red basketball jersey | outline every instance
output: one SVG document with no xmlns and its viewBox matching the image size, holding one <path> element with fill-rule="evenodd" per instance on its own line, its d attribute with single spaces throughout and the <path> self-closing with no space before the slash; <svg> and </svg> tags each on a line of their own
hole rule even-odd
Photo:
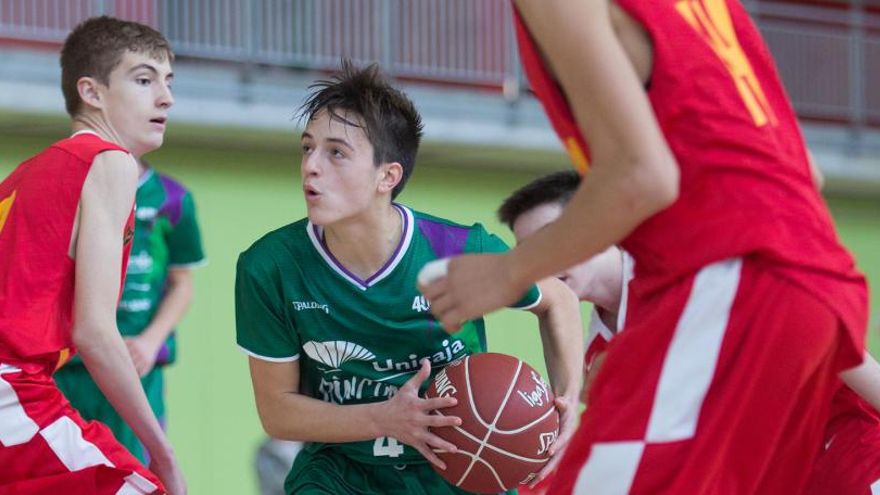
<svg viewBox="0 0 880 495">
<path fill-rule="evenodd" d="M 829 304 L 847 326 L 852 346 L 845 350 L 843 366 L 860 362 L 867 325 L 867 290 L 864 278 L 855 268 L 853 259 L 837 238 L 830 215 L 813 182 L 805 145 L 795 116 L 767 48 L 741 4 L 733 0 L 668 0 L 649 2 L 638 0 L 615 0 L 617 4 L 645 28 L 653 44 L 653 68 L 646 92 L 663 133 L 680 167 L 680 198 L 671 206 L 648 219 L 621 243 L 636 260 L 635 270 L 644 287 L 659 286 L 717 260 L 744 255 L 756 255 L 772 261 L 781 274 Z M 519 45 L 524 67 L 534 90 L 577 165 L 585 167 L 588 150 L 563 93 L 544 64 L 536 44 L 518 14 L 516 20 Z"/>
<path fill-rule="evenodd" d="M 41 356 L 51 359 L 60 353 L 62 360 L 73 352 L 72 335 L 75 261 L 68 255 L 82 187 L 95 156 L 103 151 L 124 149 L 91 133 L 82 133 L 56 143 L 18 166 L 0 185 L 0 300 L 0 358 L 20 360 Z M 133 229 L 133 209 L 124 230 L 124 246 L 121 272 L 124 277 Z"/>
</svg>

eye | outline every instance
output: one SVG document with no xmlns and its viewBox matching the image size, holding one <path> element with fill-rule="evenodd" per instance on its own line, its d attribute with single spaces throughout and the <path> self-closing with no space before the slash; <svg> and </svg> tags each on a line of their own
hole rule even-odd
<svg viewBox="0 0 880 495">
<path fill-rule="evenodd" d="M 312 149 L 311 145 L 303 143 L 301 147 L 303 154 L 308 154 L 310 153 Z"/>
<path fill-rule="evenodd" d="M 333 148 L 331 152 L 334 158 L 345 158 L 345 155 L 340 148 Z"/>
<path fill-rule="evenodd" d="M 151 81 L 151 79 L 147 77 L 137 77 L 135 80 L 137 84 L 142 86 L 146 86 L 150 85 Z"/>
</svg>

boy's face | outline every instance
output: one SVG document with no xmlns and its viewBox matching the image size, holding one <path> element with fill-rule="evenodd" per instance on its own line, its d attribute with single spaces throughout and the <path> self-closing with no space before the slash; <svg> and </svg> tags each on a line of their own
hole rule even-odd
<svg viewBox="0 0 880 495">
<path fill-rule="evenodd" d="M 601 291 L 615 290 L 619 287 L 622 274 L 622 269 L 616 248 L 612 247 L 601 253 L 556 275 L 561 280 L 578 296 L 580 300 L 593 301 L 593 295 Z M 563 211 L 563 206 L 557 203 L 545 203 L 525 212 L 517 218 L 513 225 L 513 233 L 518 244 L 557 219 Z M 602 284 L 614 284 L 616 287 L 603 287 Z"/>
<path fill-rule="evenodd" d="M 110 123 L 121 139 L 123 144 L 134 156 L 138 157 L 161 146 L 163 142 L 168 112 L 174 101 L 171 91 L 171 82 L 173 77 L 169 60 L 158 61 L 145 54 L 126 51 L 118 65 L 114 68 L 109 77 L 109 86 L 100 85 L 105 103 L 103 109 Z"/>
<path fill-rule="evenodd" d="M 362 128 L 344 122 L 337 118 L 332 118 L 329 112 L 323 110 L 316 114 L 308 123 L 301 140 L 302 147 L 301 178 L 309 218 L 314 224 L 326 226 L 344 220 L 350 219 L 364 212 L 382 200 L 383 196 L 378 193 L 383 170 L 374 164 L 374 149 Z M 360 117 L 349 113 L 341 116 L 347 120 L 360 125 Z"/>
</svg>

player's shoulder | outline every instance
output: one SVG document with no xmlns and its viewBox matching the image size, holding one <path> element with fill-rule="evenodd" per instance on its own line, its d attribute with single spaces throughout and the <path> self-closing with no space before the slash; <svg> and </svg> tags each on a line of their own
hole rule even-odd
<svg viewBox="0 0 880 495">
<path fill-rule="evenodd" d="M 276 266 L 280 263 L 295 262 L 298 254 L 309 241 L 307 233 L 308 219 L 304 218 L 269 232 L 258 239 L 240 254 L 238 263 L 239 269 L 251 269 L 258 270 Z"/>
<path fill-rule="evenodd" d="M 482 245 L 482 241 L 489 234 L 481 223 L 465 224 L 417 211 L 413 211 L 415 229 L 419 236 L 426 241 L 434 255 L 439 258 L 458 255 L 467 252 L 480 251 L 476 246 Z"/>
<path fill-rule="evenodd" d="M 116 144 L 105 140 L 96 134 L 91 132 L 86 132 L 82 133 L 78 133 L 70 137 L 57 141 L 48 148 L 54 150 L 58 150 L 75 157 L 84 162 L 89 163 L 93 161 L 95 157 L 106 152 L 117 152 L 123 154 L 128 154 L 128 151 Z"/>
<path fill-rule="evenodd" d="M 417 228 L 424 229 L 438 229 L 444 231 L 463 231 L 467 232 L 482 231 L 486 231 L 481 223 L 477 223 L 466 224 L 440 217 L 416 210 L 410 209 L 412 213 Z"/>
<path fill-rule="evenodd" d="M 154 170 L 149 180 L 154 181 L 157 185 L 161 186 L 168 196 L 178 197 L 182 197 L 190 193 L 190 190 L 179 180 L 165 173 Z"/>
</svg>

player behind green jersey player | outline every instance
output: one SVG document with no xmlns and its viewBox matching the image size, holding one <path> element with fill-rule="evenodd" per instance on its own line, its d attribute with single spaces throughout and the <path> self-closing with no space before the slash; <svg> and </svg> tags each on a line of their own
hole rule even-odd
<svg viewBox="0 0 880 495">
<path fill-rule="evenodd" d="M 427 430 L 460 423 L 460 418 L 434 415 L 430 411 L 455 404 L 455 398 L 422 399 L 419 395 L 430 375 L 458 357 L 487 350 L 483 319 L 469 321 L 454 335 L 447 334 L 431 314 L 430 307 L 416 287 L 416 275 L 426 262 L 457 253 L 505 251 L 506 245 L 478 224 L 466 226 L 421 213 L 394 202 L 413 170 L 422 127 L 420 118 L 410 99 L 384 81 L 375 65 L 359 70 L 346 63 L 334 80 L 317 82 L 302 112 L 308 123 L 302 137 L 301 179 L 309 216 L 265 235 L 240 256 L 237 268 L 236 293 L 237 344 L 248 354 L 257 407 L 265 431 L 275 438 L 308 442 L 295 461 L 285 483 L 286 493 L 379 494 L 451 494 L 464 493 L 442 480 L 426 461 L 445 467 L 432 449 L 454 451 L 455 447 Z M 532 287 L 515 305 L 538 314 L 549 377 L 563 417 L 558 450 L 572 433 L 581 372 L 581 329 L 576 297 L 556 279 Z"/>
<path fill-rule="evenodd" d="M 165 412 L 163 367 L 176 360 L 176 339 L 174 330 L 189 306 L 193 294 L 192 269 L 205 262 L 192 194 L 179 182 L 154 170 L 144 160 L 139 160 L 139 180 L 136 195 L 135 232 L 122 295 L 116 313 L 118 327 L 123 336 L 153 412 L 164 426 Z M 97 387 L 78 357 L 74 358 L 53 375 L 60 389 L 84 418 L 104 422 L 124 446 L 144 463 L 148 463 L 146 451 L 131 429 L 121 418 Z"/>
</svg>

